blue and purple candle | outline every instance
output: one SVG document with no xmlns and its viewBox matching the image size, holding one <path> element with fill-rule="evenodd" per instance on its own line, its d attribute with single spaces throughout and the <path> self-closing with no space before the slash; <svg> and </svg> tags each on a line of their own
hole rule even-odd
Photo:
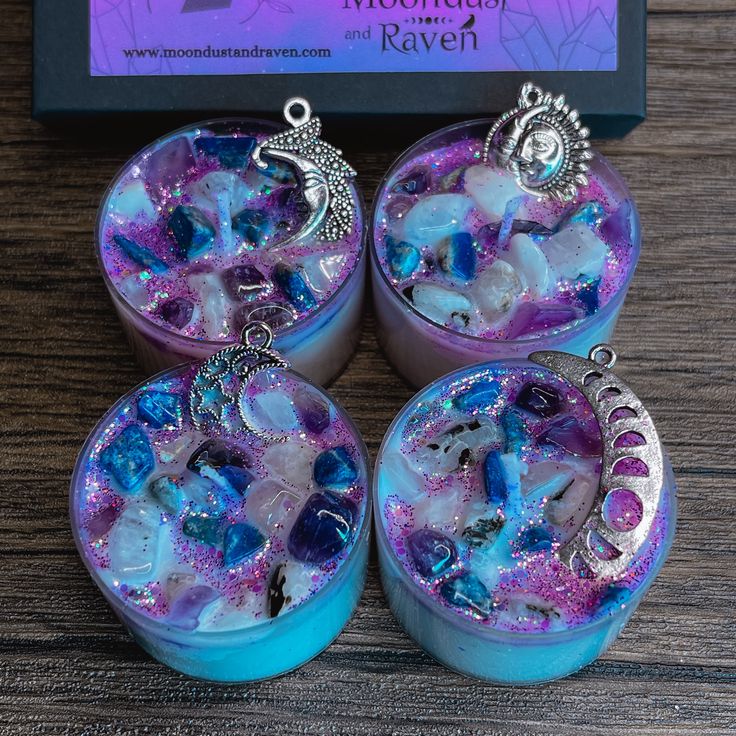
<svg viewBox="0 0 736 736">
<path fill-rule="evenodd" d="M 369 545 L 370 514 L 369 473 L 363 440 L 345 412 L 323 391 L 295 373 L 279 369 L 263 370 L 252 380 L 241 403 L 253 431 L 198 431 L 193 424 L 187 397 L 198 364 L 167 371 L 136 388 L 117 403 L 92 432 L 78 458 L 71 486 L 70 511 L 75 538 L 83 561 L 113 610 L 145 650 L 168 666 L 195 677 L 219 681 L 250 681 L 272 677 L 296 668 L 323 650 L 340 632 L 355 609 L 363 588 Z"/>
<path fill-rule="evenodd" d="M 675 526 L 675 487 L 671 469 L 665 458 L 662 484 L 642 544 L 616 576 L 595 574 L 578 558 L 564 563 L 560 551 L 584 529 L 598 495 L 604 457 L 602 436 L 615 437 L 618 455 L 634 454 L 642 437 L 616 428 L 631 412 L 615 411 L 604 433 L 587 399 L 576 386 L 547 368 L 527 360 L 507 360 L 476 365 L 445 376 L 416 395 L 399 414 L 386 435 L 378 457 L 373 486 L 381 576 L 389 604 L 403 627 L 424 649 L 447 667 L 486 680 L 509 684 L 537 683 L 565 676 L 597 659 L 615 640 L 653 582 L 669 551 Z M 615 465 L 623 487 L 610 490 L 601 509 L 607 529 L 627 533 L 646 523 L 640 498 L 629 490 L 650 473 L 648 466 L 626 457 Z M 594 560 L 611 561 L 619 554 L 601 535 L 589 537 Z"/>
<path fill-rule="evenodd" d="M 590 345 L 609 341 L 638 260 L 640 237 L 638 214 L 624 181 L 603 157 L 594 153 L 586 184 L 569 203 L 524 192 L 511 172 L 483 159 L 484 140 L 491 120 L 459 125 L 439 131 L 416 144 L 399 158 L 382 184 L 377 197 L 372 228 L 373 285 L 380 340 L 393 365 L 417 388 L 456 368 L 485 360 L 526 356 L 534 350 L 553 349 L 585 356 Z"/>
<path fill-rule="evenodd" d="M 118 174 L 101 203 L 97 232 L 97 246 L 104 279 L 136 354 L 147 371 L 152 372 L 184 362 L 204 359 L 229 343 L 237 342 L 244 324 L 254 321 L 268 322 L 276 336 L 276 346 L 302 374 L 323 385 L 330 382 L 348 362 L 359 338 L 365 275 L 362 204 L 353 184 L 352 229 L 336 243 L 315 237 L 288 242 L 301 229 L 310 214 L 297 173 L 285 163 L 270 159 L 264 171 L 255 166 L 251 157 L 257 146 L 284 126 L 249 119 L 202 123 L 167 135 L 137 154 Z"/>
</svg>

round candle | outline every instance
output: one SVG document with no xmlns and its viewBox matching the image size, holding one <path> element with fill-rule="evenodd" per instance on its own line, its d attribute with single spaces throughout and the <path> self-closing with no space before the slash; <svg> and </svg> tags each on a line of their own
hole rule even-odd
<svg viewBox="0 0 736 736">
<path fill-rule="evenodd" d="M 662 485 L 644 542 L 617 576 L 595 574 L 578 555 L 565 562 L 561 550 L 580 534 L 595 502 L 602 470 L 602 433 L 590 404 L 577 387 L 550 369 L 529 361 L 509 359 L 462 369 L 425 388 L 401 411 L 386 435 L 379 454 L 373 488 L 382 581 L 391 607 L 403 627 L 425 650 L 448 667 L 476 677 L 502 683 L 535 683 L 566 676 L 593 661 L 613 642 L 661 568 L 670 547 L 675 524 L 675 487 L 670 467 L 665 459 Z M 645 516 L 639 496 L 628 490 L 650 472 L 639 460 L 628 457 L 617 462 L 615 472 L 628 478 L 623 487 L 607 493 L 602 512 L 607 526 L 622 533 L 635 529 Z M 620 552 L 606 541 L 602 530 L 588 538 L 595 560 L 615 560 Z M 615 440 L 618 455 L 635 454 L 642 437 L 627 431 Z M 630 416 L 623 408 L 611 414 L 611 432 L 617 432 L 615 423 Z"/>
<path fill-rule="evenodd" d="M 475 362 L 508 357 L 524 357 L 534 350 L 553 349 L 584 355 L 590 345 L 609 340 L 638 260 L 640 237 L 638 214 L 624 181 L 602 157 L 594 153 L 587 176 L 588 184 L 579 188 L 575 197 L 568 203 L 525 191 L 509 170 L 483 158 L 484 140 L 492 121 L 478 121 L 441 130 L 415 145 L 397 160 L 378 191 L 372 230 L 373 285 L 380 340 L 394 366 L 418 388 L 444 373 Z"/>
<path fill-rule="evenodd" d="M 251 381 L 241 403 L 251 431 L 202 432 L 193 421 L 188 396 L 198 364 L 168 371 L 136 388 L 117 403 L 92 432 L 78 458 L 71 485 L 70 506 L 74 535 L 83 561 L 115 612 L 140 644 L 156 659 L 188 675 L 216 681 L 250 681 L 274 676 L 297 667 L 324 649 L 340 632 L 356 606 L 363 588 L 369 544 L 370 504 L 365 446 L 347 414 L 322 391 L 296 373 L 280 369 L 261 370 Z"/>
<path fill-rule="evenodd" d="M 97 242 L 100 264 L 108 289 L 138 358 L 149 372 L 211 355 L 226 344 L 236 342 L 246 322 L 266 321 L 276 333 L 276 346 L 300 372 L 319 383 L 329 383 L 347 363 L 358 341 L 364 288 L 363 219 L 361 201 L 352 183 L 345 184 L 352 194 L 352 225 L 346 234 L 333 241 L 313 232 L 297 238 L 310 221 L 312 210 L 296 168 L 263 153 L 264 170 L 255 165 L 253 155 L 266 140 L 283 129 L 280 125 L 250 120 L 232 120 L 203 123 L 176 131 L 145 148 L 123 167 L 105 195 L 98 215 Z"/>
</svg>

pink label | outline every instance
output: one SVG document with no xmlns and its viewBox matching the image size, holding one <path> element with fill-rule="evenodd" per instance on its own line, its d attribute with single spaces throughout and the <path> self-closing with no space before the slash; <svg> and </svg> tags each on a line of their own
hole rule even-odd
<svg viewBox="0 0 736 736">
<path fill-rule="evenodd" d="M 540 71 L 551 70 L 614 71 L 617 67 L 617 0 L 90 0 L 91 75 L 96 76 L 194 75 L 311 73 L 316 72 Z"/>
</svg>

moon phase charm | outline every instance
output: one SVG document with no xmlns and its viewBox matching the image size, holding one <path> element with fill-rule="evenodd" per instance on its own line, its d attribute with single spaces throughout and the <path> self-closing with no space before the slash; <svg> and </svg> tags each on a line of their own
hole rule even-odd
<svg viewBox="0 0 736 736">
<path fill-rule="evenodd" d="M 189 395 L 189 405 L 193 426 L 201 432 L 212 426 L 231 426 L 239 421 L 245 430 L 263 439 L 273 438 L 252 426 L 243 407 L 243 398 L 250 382 L 258 372 L 276 368 L 288 369 L 290 364 L 272 349 L 273 334 L 268 324 L 261 322 L 250 322 L 243 330 L 241 344 L 231 345 L 219 351 L 204 362 L 193 378 Z"/>
<path fill-rule="evenodd" d="M 528 82 L 521 87 L 517 107 L 503 114 L 493 125 L 485 141 L 483 158 L 509 171 L 515 176 L 518 186 L 528 193 L 539 196 L 549 196 L 562 201 L 573 200 L 577 194 L 578 187 L 587 185 L 588 162 L 592 157 L 588 140 L 589 130 L 581 125 L 578 112 L 565 103 L 564 95 L 555 96 Z"/>
<path fill-rule="evenodd" d="M 617 577 L 622 574 L 647 539 L 658 507 L 663 481 L 663 455 L 659 438 L 651 418 L 639 399 L 612 371 L 616 358 L 614 351 L 608 345 L 597 345 L 592 349 L 588 360 L 565 353 L 542 351 L 530 354 L 530 360 L 553 371 L 570 382 L 583 393 L 590 404 L 601 431 L 603 447 L 602 467 L 598 491 L 590 512 L 576 536 L 558 551 L 559 558 L 572 569 L 577 557 L 598 577 Z M 606 501 L 613 493 L 634 493 L 640 505 L 639 521 L 632 529 L 614 529 L 606 518 Z M 600 537 L 610 548 L 604 559 L 595 552 Z M 626 470 L 626 463 L 636 463 L 637 470 L 635 476 Z"/>
<path fill-rule="evenodd" d="M 303 98 L 291 98 L 285 103 L 284 116 L 292 128 L 269 137 L 253 150 L 252 159 L 257 167 L 263 170 L 269 165 L 262 159 L 263 155 L 285 162 L 294 167 L 303 187 L 303 195 L 309 211 L 308 219 L 298 232 L 275 247 L 279 247 L 314 237 L 333 242 L 341 239 L 351 232 L 354 222 L 355 200 L 349 181 L 358 174 L 343 158 L 340 150 L 321 139 L 322 125 L 320 118 L 312 115 L 311 105 Z M 294 114 L 297 109 L 303 110 L 299 116 Z"/>
</svg>

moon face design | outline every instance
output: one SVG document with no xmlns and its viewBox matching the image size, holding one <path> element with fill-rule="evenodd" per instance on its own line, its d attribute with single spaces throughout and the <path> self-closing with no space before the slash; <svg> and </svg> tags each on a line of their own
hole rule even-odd
<svg viewBox="0 0 736 736">
<path fill-rule="evenodd" d="M 355 203 L 350 180 L 358 174 L 342 157 L 342 151 L 321 139 L 322 123 L 318 117 L 312 117 L 310 103 L 300 98 L 294 98 L 287 101 L 284 110 L 284 117 L 294 127 L 269 137 L 255 148 L 252 154 L 252 160 L 259 169 L 264 170 L 269 165 L 263 159 L 264 155 L 290 164 L 294 169 L 302 185 L 304 198 L 309 210 L 309 215 L 300 230 L 286 240 L 271 246 L 278 248 L 315 237 L 332 242 L 339 241 L 353 231 Z M 294 111 L 297 107 L 303 110 L 301 116 L 295 118 Z"/>
<path fill-rule="evenodd" d="M 287 239 L 278 243 L 279 248 L 298 242 L 306 240 L 317 236 L 322 227 L 329 210 L 331 199 L 329 185 L 322 171 L 315 162 L 290 151 L 267 147 L 260 150 L 258 161 L 263 163 L 262 169 L 268 165 L 259 157 L 262 153 L 274 158 L 289 163 L 294 169 L 302 186 L 302 194 L 309 213 L 305 222 L 299 231 Z"/>
<path fill-rule="evenodd" d="M 534 352 L 529 356 L 530 360 L 553 371 L 570 382 L 582 392 L 590 404 L 601 431 L 603 447 L 601 473 L 598 491 L 589 515 L 575 536 L 558 551 L 559 559 L 573 570 L 577 559 L 585 564 L 597 577 L 620 577 L 648 537 L 659 503 L 663 482 L 663 459 L 661 443 L 651 418 L 639 399 L 611 370 L 615 361 L 615 353 L 607 346 L 596 346 L 591 352 L 589 360 L 564 353 L 549 351 Z M 632 528 L 614 528 L 606 513 L 606 505 L 611 498 L 622 493 L 634 494 L 639 505 L 638 523 Z M 612 551 L 603 559 L 596 551 L 601 539 Z M 626 464 L 637 466 L 636 474 L 632 475 Z M 605 362 L 598 362 L 602 355 Z"/>
<path fill-rule="evenodd" d="M 484 146 L 483 159 L 508 170 L 515 176 L 518 186 L 529 194 L 552 197 L 561 201 L 569 201 L 575 198 L 579 187 L 587 185 L 588 162 L 592 157 L 589 140 L 589 130 L 581 125 L 578 112 L 570 108 L 563 95 L 555 96 L 528 82 L 521 87 L 516 107 L 502 114 L 489 131 Z"/>
<path fill-rule="evenodd" d="M 192 380 L 189 396 L 189 405 L 193 426 L 200 431 L 205 431 L 213 426 L 219 429 L 230 427 L 239 421 L 246 431 L 264 440 L 274 438 L 269 434 L 261 431 L 252 425 L 247 417 L 242 405 L 244 396 L 249 384 L 258 373 L 275 368 L 288 369 L 290 364 L 270 348 L 270 337 L 262 347 L 251 343 L 228 346 L 212 356 L 202 364 Z"/>
</svg>

